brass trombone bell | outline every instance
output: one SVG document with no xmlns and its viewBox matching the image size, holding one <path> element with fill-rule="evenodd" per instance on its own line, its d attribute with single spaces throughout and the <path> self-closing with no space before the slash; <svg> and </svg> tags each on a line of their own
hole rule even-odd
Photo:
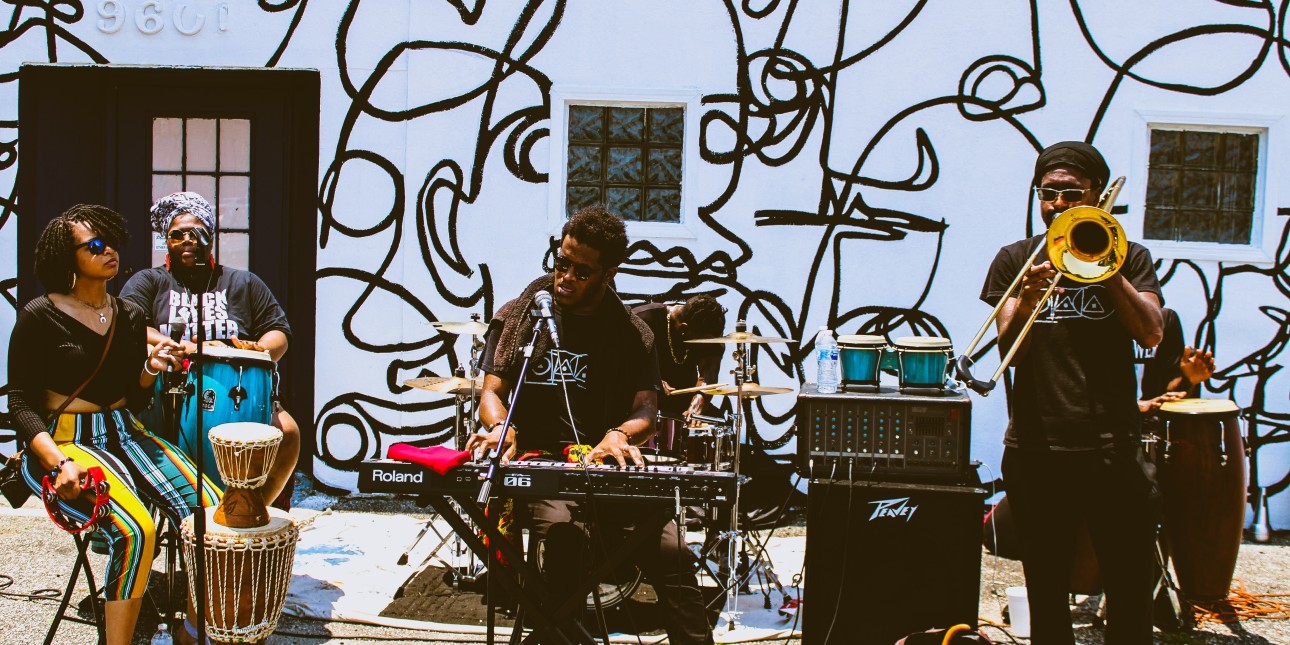
<svg viewBox="0 0 1290 645">
<path fill-rule="evenodd" d="M 1107 211 L 1091 206 L 1079 206 L 1068 209 L 1056 217 L 1047 231 L 1046 240 L 1049 257 L 1055 269 L 1064 276 L 1077 282 L 1090 283 L 1103 281 L 1119 271 L 1127 254 L 1128 242 L 1119 223 Z"/>
</svg>

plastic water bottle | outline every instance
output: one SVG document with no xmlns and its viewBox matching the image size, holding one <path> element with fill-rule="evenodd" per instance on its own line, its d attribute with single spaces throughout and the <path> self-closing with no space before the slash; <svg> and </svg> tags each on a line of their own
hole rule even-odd
<svg viewBox="0 0 1290 645">
<path fill-rule="evenodd" d="M 837 393 L 840 382 L 839 363 L 839 351 L 837 343 L 830 329 L 826 326 L 821 326 L 815 340 L 815 348 L 817 360 L 817 392 L 824 394 Z"/>
<path fill-rule="evenodd" d="M 151 639 L 150 644 L 153 645 L 173 645 L 174 642 L 171 635 L 168 631 L 168 626 L 164 623 L 159 624 L 156 632 Z"/>
</svg>

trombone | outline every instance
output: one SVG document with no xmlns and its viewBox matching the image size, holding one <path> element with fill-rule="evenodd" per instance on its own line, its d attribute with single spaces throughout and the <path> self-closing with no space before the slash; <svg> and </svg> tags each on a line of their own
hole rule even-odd
<svg viewBox="0 0 1290 645">
<path fill-rule="evenodd" d="M 1128 243 L 1122 228 L 1110 212 L 1126 179 L 1122 176 L 1113 181 L 1097 206 L 1079 206 L 1071 208 L 1058 215 L 1049 226 L 1045 239 L 1040 241 L 969 345 L 955 361 L 956 377 L 982 396 L 987 396 L 1009 365 L 1025 337 L 1063 276 L 1078 282 L 1095 283 L 1109 278 L 1119 271 L 1125 259 Z M 1054 268 L 1061 274 L 1050 283 L 989 381 L 978 380 L 970 373 L 973 363 L 970 357 L 987 331 L 997 318 L 1004 305 L 1032 266 L 1041 251 L 1046 248 Z"/>
</svg>

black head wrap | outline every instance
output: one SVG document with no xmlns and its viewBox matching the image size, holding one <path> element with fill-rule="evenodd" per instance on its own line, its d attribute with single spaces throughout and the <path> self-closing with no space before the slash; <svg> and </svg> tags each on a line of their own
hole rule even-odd
<svg viewBox="0 0 1290 645">
<path fill-rule="evenodd" d="M 1075 168 L 1092 180 L 1095 188 L 1103 188 L 1107 186 L 1110 173 L 1109 168 L 1104 158 L 1098 150 L 1089 144 L 1077 141 L 1065 141 L 1051 145 L 1040 153 L 1036 162 L 1032 185 L 1038 186 L 1043 176 L 1052 169 L 1059 167 Z"/>
</svg>

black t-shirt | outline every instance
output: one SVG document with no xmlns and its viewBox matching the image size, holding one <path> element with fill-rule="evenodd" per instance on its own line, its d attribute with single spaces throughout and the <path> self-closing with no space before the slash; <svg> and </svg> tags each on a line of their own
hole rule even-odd
<svg viewBox="0 0 1290 645">
<path fill-rule="evenodd" d="M 1180 364 L 1185 345 L 1180 319 L 1172 309 L 1163 308 L 1164 329 L 1162 341 L 1158 346 L 1145 352 L 1146 356 L 1141 383 L 1140 399 L 1152 399 L 1165 393 L 1170 382 L 1181 375 Z"/>
<path fill-rule="evenodd" d="M 284 311 L 263 281 L 251 272 L 227 267 L 219 267 L 212 285 L 206 290 L 209 274 L 192 279 L 196 284 L 186 284 L 164 267 L 155 267 L 135 273 L 121 290 L 121 297 L 136 304 L 148 313 L 148 325 L 170 335 L 169 322 L 174 319 L 186 320 L 195 325 L 198 305 L 202 305 L 202 318 L 207 340 L 225 340 L 233 336 L 243 340 L 256 341 L 269 331 L 278 330 L 290 337 L 291 331 Z M 185 336 L 191 338 L 195 332 L 195 327 L 185 332 Z"/>
<path fill-rule="evenodd" d="M 9 341 L 8 370 L 10 381 L 9 408 L 19 438 L 26 443 L 46 429 L 45 415 L 53 411 L 44 409 L 45 389 L 68 396 L 91 374 L 103 353 L 107 336 L 89 328 L 75 318 L 59 309 L 46 295 L 30 300 L 19 312 Z M 77 397 L 95 404 L 106 406 L 139 392 L 138 382 L 147 357 L 145 312 L 128 301 L 116 298 L 117 318 L 111 346 L 99 371 Z"/>
<path fill-rule="evenodd" d="M 1110 447 L 1118 436 L 1121 440 L 1139 433 L 1140 417 L 1137 405 L 1137 387 L 1134 363 L 1134 340 L 1116 316 L 1114 301 L 1104 283 L 1083 284 L 1061 277 L 1059 284 L 1066 293 L 1054 294 L 1030 330 L 1029 347 L 1024 357 L 1015 363 L 1015 381 L 1011 402 L 1011 417 L 1004 445 L 1028 449 L 1087 450 Z M 1037 244 L 1042 243 L 1043 235 L 1004 246 L 991 264 L 980 298 L 991 305 L 997 303 Z M 1137 291 L 1162 295 L 1149 252 L 1141 245 L 1129 242 L 1126 259 L 1120 271 Z M 1048 260 L 1046 248 L 1034 261 L 1038 265 Z"/>
<path fill-rule="evenodd" d="M 543 450 L 558 454 L 575 439 L 564 397 L 565 387 L 581 442 L 596 445 L 608 430 L 628 419 L 636 393 L 659 389 L 656 359 L 652 352 L 648 352 L 637 330 L 626 319 L 625 312 L 612 312 L 609 307 L 622 307 L 615 298 L 605 297 L 597 311 L 590 315 L 562 314 L 558 318 L 561 347 L 533 357 L 515 407 L 512 423 L 516 427 L 519 452 Z M 494 367 L 495 342 L 490 342 L 481 369 L 517 384 L 520 361 L 509 373 L 498 373 Z"/>
<path fill-rule="evenodd" d="M 701 374 L 705 383 L 715 384 L 719 370 L 722 345 L 687 344 L 676 337 L 674 344 L 668 329 L 668 305 L 655 303 L 643 305 L 633 308 L 633 312 L 646 323 L 654 334 L 659 376 L 673 388 L 681 389 L 695 386 Z M 660 396 L 659 408 L 664 416 L 679 418 L 690 407 L 691 396 Z M 676 358 L 679 353 L 682 360 L 678 362 Z"/>
</svg>

